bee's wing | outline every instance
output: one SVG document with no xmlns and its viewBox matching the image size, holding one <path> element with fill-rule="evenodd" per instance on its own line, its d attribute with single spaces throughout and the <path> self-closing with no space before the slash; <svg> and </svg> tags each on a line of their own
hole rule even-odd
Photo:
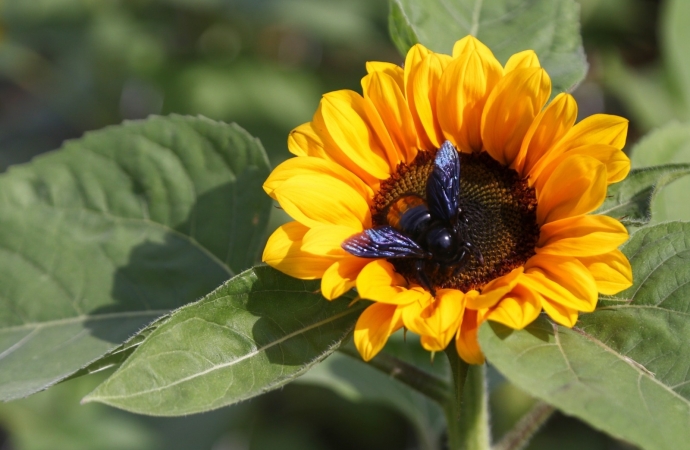
<svg viewBox="0 0 690 450">
<path fill-rule="evenodd" d="M 427 184 L 427 204 L 433 217 L 454 223 L 457 219 L 459 205 L 460 185 L 460 158 L 456 149 L 449 141 L 445 141 L 437 153 L 435 158 L 433 171 L 429 177 Z"/>
<path fill-rule="evenodd" d="M 347 239 L 341 244 L 342 248 L 351 254 L 359 257 L 372 258 L 424 258 L 428 255 L 419 245 L 410 238 L 404 235 L 394 228 L 390 226 L 386 225 L 365 230 Z"/>
</svg>

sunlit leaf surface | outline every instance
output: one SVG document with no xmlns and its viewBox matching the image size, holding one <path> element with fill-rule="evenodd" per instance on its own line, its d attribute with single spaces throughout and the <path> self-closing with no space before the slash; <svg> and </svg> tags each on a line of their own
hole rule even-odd
<svg viewBox="0 0 690 450">
<path fill-rule="evenodd" d="M 455 41 L 469 34 L 473 35 L 490 47 L 501 63 L 505 63 L 511 55 L 520 51 L 531 49 L 537 53 L 541 63 L 552 79 L 554 94 L 570 89 L 583 79 L 587 71 L 587 64 L 580 35 L 579 6 L 574 0 L 430 0 L 422 2 L 414 0 L 391 0 L 389 27 L 393 41 L 403 54 L 413 45 L 418 42 L 437 52 L 450 54 Z"/>
<path fill-rule="evenodd" d="M 174 313 L 149 336 L 114 374 L 84 400 L 97 401 L 138 413 L 170 416 L 196 413 L 239 402 L 288 383 L 334 351 L 351 330 L 363 307 L 362 302 L 348 308 L 351 298 L 346 297 L 328 302 L 317 292 L 319 283 L 297 280 L 266 266 L 260 266 L 240 274 L 198 302 L 184 307 Z"/>
<path fill-rule="evenodd" d="M 488 358 L 508 379 L 535 396 L 543 399 L 569 414 L 579 417 L 595 427 L 647 449 L 662 450 L 684 448 L 690 440 L 690 346 L 690 322 L 688 314 L 690 303 L 690 223 L 672 222 L 639 229 L 623 249 L 633 265 L 635 283 L 632 287 L 614 297 L 603 299 L 595 313 L 582 315 L 574 330 L 567 329 L 542 318 L 522 331 L 512 331 L 505 327 L 490 323 L 483 325 L 480 331 L 481 344 Z"/>
<path fill-rule="evenodd" d="M 84 138 L 66 143 L 61 150 L 14 168 L 0 176 L 0 298 L 0 398 L 6 400 L 26 396 L 63 379 L 114 348 L 154 319 L 181 305 L 196 300 L 257 259 L 270 206 L 260 187 L 269 170 L 261 144 L 236 125 L 228 125 L 201 118 L 173 116 L 128 123 L 87 134 Z"/>
</svg>

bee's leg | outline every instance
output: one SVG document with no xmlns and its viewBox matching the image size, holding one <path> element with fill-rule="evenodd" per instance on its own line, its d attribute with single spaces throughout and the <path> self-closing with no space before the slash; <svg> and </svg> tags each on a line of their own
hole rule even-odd
<svg viewBox="0 0 690 450">
<path fill-rule="evenodd" d="M 426 260 L 420 259 L 415 262 L 415 268 L 417 276 L 417 280 L 419 281 L 420 285 L 429 291 L 434 298 L 436 296 L 436 292 L 431 283 L 425 271 L 426 267 Z"/>
</svg>

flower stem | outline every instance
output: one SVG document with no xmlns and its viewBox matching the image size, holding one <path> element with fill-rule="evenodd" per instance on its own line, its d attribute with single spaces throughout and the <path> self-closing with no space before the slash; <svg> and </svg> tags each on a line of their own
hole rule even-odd
<svg viewBox="0 0 690 450">
<path fill-rule="evenodd" d="M 448 383 L 441 378 L 386 353 L 380 352 L 376 357 L 369 361 L 369 365 L 399 381 L 444 406 L 449 402 L 451 388 Z M 339 351 L 356 359 L 362 361 L 359 353 L 354 349 L 348 346 L 342 346 Z"/>
<path fill-rule="evenodd" d="M 454 345 L 450 345 L 446 350 L 453 374 L 455 386 L 455 394 L 452 400 L 444 408 L 448 424 L 449 450 L 490 450 L 489 415 L 486 388 L 486 369 L 484 365 L 468 365 L 458 355 Z"/>
<path fill-rule="evenodd" d="M 552 415 L 555 411 L 554 407 L 541 401 L 536 403 L 534 407 L 518 421 L 516 425 L 507 433 L 504 436 L 499 443 L 495 446 L 493 450 L 521 450 L 526 446 L 534 435 L 541 427 Z"/>
</svg>

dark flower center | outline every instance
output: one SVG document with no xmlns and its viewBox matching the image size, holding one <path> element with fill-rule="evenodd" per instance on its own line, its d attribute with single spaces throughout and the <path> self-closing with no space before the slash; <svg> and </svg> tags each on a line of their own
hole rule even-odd
<svg viewBox="0 0 690 450">
<path fill-rule="evenodd" d="M 535 249 L 539 236 L 539 227 L 536 222 L 536 209 L 537 203 L 534 189 L 528 186 L 527 180 L 520 177 L 516 171 L 502 165 L 485 153 L 475 154 L 461 153 L 460 205 L 467 219 L 464 231 L 470 242 L 483 254 L 484 264 L 480 264 L 475 257 L 459 271 L 451 270 L 427 269 L 427 276 L 435 289 L 452 288 L 466 292 L 473 289 L 479 289 L 489 282 L 525 264 L 528 259 L 535 254 Z M 416 194 L 425 199 L 427 181 L 434 165 L 434 152 L 420 152 L 412 164 L 400 164 L 394 174 L 387 180 L 383 181 L 371 207 L 374 226 L 387 225 L 386 210 L 395 200 L 406 194 Z M 390 259 L 396 270 L 410 281 L 415 281 L 417 276 L 414 261 L 402 259 Z"/>
</svg>

